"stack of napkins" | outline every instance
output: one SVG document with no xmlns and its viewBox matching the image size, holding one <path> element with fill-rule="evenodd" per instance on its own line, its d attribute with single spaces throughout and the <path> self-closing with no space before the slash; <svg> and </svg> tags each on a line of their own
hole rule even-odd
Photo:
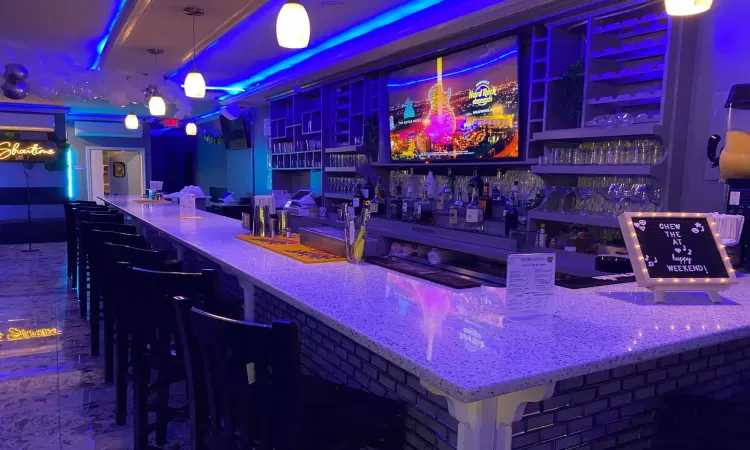
<svg viewBox="0 0 750 450">
<path fill-rule="evenodd" d="M 736 245 L 739 243 L 741 235 L 745 217 L 741 215 L 733 215 L 713 213 L 713 217 L 716 224 L 716 228 L 721 237 L 723 245 L 730 246 Z"/>
</svg>

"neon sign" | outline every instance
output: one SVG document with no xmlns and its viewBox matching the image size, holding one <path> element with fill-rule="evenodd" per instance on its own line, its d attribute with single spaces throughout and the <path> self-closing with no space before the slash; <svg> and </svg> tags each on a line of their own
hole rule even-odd
<svg viewBox="0 0 750 450">
<path fill-rule="evenodd" d="M 49 143 L 21 141 L 0 141 L 0 161 L 29 162 L 44 162 L 56 159 L 57 149 L 50 147 Z"/>
<path fill-rule="evenodd" d="M 489 81 L 484 80 L 477 82 L 475 91 L 469 91 L 468 95 L 471 100 L 473 105 L 482 106 L 492 102 L 494 97 L 497 93 L 497 88 L 491 87 Z"/>
<path fill-rule="evenodd" d="M 9 341 L 13 341 L 22 340 L 45 337 L 60 335 L 62 333 L 56 328 L 27 329 L 13 328 L 9 328 L 6 335 L 0 334 L 0 340 L 2 340 L 4 336 Z"/>
</svg>

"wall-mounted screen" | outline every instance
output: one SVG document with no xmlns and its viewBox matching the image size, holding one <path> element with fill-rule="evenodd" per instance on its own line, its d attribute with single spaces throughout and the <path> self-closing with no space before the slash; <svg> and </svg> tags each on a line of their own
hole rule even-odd
<svg viewBox="0 0 750 450">
<path fill-rule="evenodd" d="M 495 161 L 519 157 L 518 115 L 519 107 L 518 68 L 517 64 L 518 42 L 517 37 L 510 37 L 439 58 L 391 73 L 388 79 L 389 117 L 391 157 L 392 161 Z"/>
</svg>

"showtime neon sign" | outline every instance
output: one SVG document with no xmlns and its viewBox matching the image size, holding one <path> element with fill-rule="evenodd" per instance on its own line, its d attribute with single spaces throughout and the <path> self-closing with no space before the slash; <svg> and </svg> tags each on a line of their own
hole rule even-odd
<svg viewBox="0 0 750 450">
<path fill-rule="evenodd" d="M 14 328 L 12 327 L 7 330 L 7 334 L 0 333 L 0 342 L 4 338 L 9 341 L 13 341 L 22 340 L 45 337 L 60 335 L 62 333 L 56 328 L 27 329 Z"/>
<path fill-rule="evenodd" d="M 6 141 L 0 141 L 0 161 L 31 162 L 44 162 L 56 159 L 57 152 L 57 148 L 45 147 L 41 142 Z"/>
</svg>

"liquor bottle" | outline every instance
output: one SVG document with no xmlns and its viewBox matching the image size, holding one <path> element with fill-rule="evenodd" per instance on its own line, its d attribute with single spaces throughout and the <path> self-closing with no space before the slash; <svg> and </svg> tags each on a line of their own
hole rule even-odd
<svg viewBox="0 0 750 450">
<path fill-rule="evenodd" d="M 365 198 L 362 192 L 362 188 L 360 183 L 358 180 L 355 185 L 353 200 L 354 214 L 358 217 L 362 210 L 363 205 L 364 207 Z"/>
<path fill-rule="evenodd" d="M 450 179 L 446 179 L 443 183 L 443 186 L 437 197 L 437 205 L 436 209 L 440 211 L 444 211 L 446 207 L 450 207 L 452 204 L 452 192 L 450 188 Z"/>
<path fill-rule="evenodd" d="M 451 225 L 459 225 L 460 219 L 464 214 L 463 207 L 462 193 L 460 189 L 458 189 L 456 197 L 452 207 L 451 206 L 449 221 Z"/>
<path fill-rule="evenodd" d="M 485 184 L 483 194 L 479 199 L 478 204 L 483 213 L 484 219 L 488 219 L 492 217 L 492 199 L 489 195 L 489 185 Z"/>
<path fill-rule="evenodd" d="M 510 236 L 510 232 L 518 229 L 519 219 L 519 215 L 517 210 L 515 206 L 515 203 L 512 199 L 507 202 L 506 211 L 504 215 L 505 221 L 505 235 L 506 237 Z"/>
<path fill-rule="evenodd" d="M 433 223 L 433 216 L 432 205 L 428 198 L 428 190 L 426 187 L 421 198 L 421 199 L 415 202 L 414 211 L 414 219 L 418 222 L 429 223 Z"/>
<path fill-rule="evenodd" d="M 452 174 L 452 170 L 453 169 L 449 168 L 447 177 L 449 190 L 452 197 L 455 190 L 455 179 Z"/>
<path fill-rule="evenodd" d="M 490 195 L 493 200 L 500 200 L 502 195 L 502 171 L 498 168 L 497 174 L 495 180 L 493 180 L 491 184 Z"/>
<path fill-rule="evenodd" d="M 425 183 L 424 184 L 427 191 L 428 198 L 432 199 L 436 197 L 437 193 L 437 181 L 433 174 L 432 170 L 429 170 L 428 174 L 425 179 Z"/>
<path fill-rule="evenodd" d="M 363 189 L 363 195 L 367 200 L 371 200 L 373 197 L 373 188 L 368 175 L 365 185 L 364 185 Z"/>
<path fill-rule="evenodd" d="M 537 236 L 537 240 L 536 245 L 537 247 L 541 247 L 543 248 L 547 246 L 547 235 L 544 223 L 541 223 L 540 226 Z"/>
<path fill-rule="evenodd" d="M 376 217 L 382 217 L 385 213 L 385 201 L 381 195 L 382 189 L 381 183 L 381 179 L 382 178 L 378 177 L 375 188 L 374 192 L 374 196 L 370 203 L 369 208 L 371 216 Z"/>
<path fill-rule="evenodd" d="M 483 225 L 483 210 L 479 207 L 478 198 L 478 193 L 476 189 L 472 193 L 470 204 L 466 207 L 466 219 L 467 227 L 474 229 L 481 229 Z"/>
<path fill-rule="evenodd" d="M 414 201 L 412 188 L 408 187 L 406 196 L 403 200 L 401 214 L 401 219 L 405 221 L 411 221 L 414 216 Z"/>
<path fill-rule="evenodd" d="M 473 175 L 469 181 L 467 186 L 469 195 L 472 195 L 475 191 L 479 193 L 483 192 L 483 183 L 481 178 L 478 174 L 478 169 L 474 168 Z"/>
<path fill-rule="evenodd" d="M 403 202 L 402 195 L 402 189 L 401 184 L 396 184 L 395 191 L 395 195 L 389 199 L 390 203 L 389 210 L 389 219 L 400 220 L 402 216 L 402 206 Z"/>
</svg>

